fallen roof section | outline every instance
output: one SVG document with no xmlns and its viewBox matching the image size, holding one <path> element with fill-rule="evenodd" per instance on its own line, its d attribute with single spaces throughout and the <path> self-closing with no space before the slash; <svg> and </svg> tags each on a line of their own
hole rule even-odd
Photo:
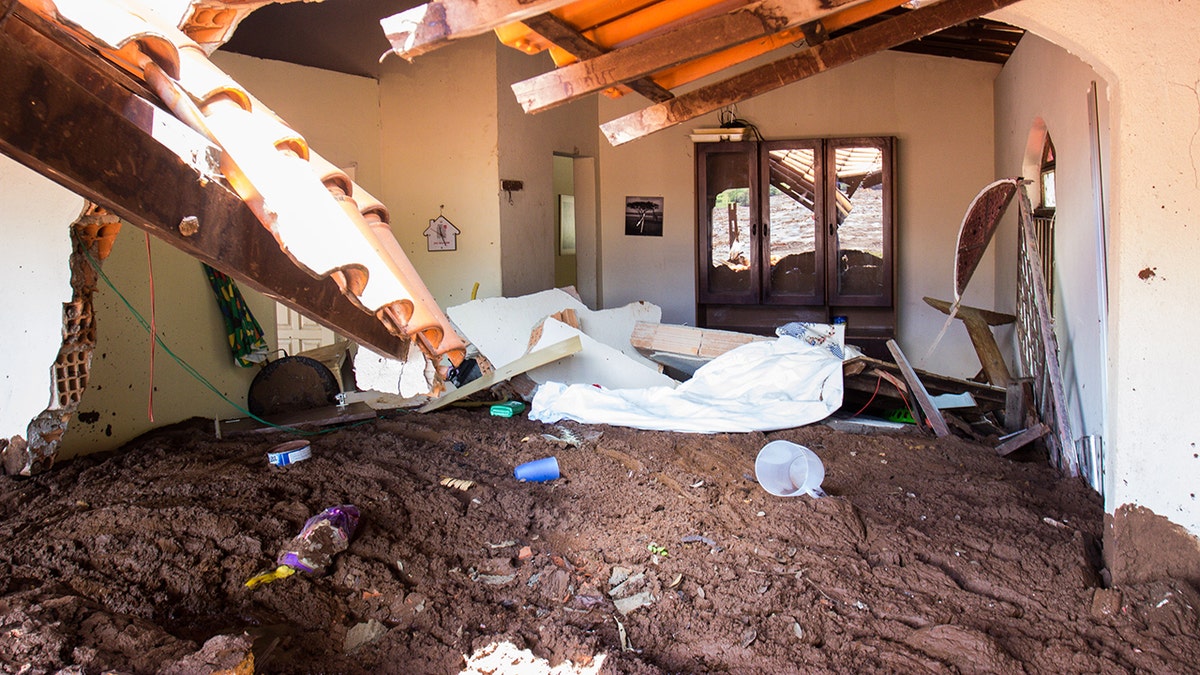
<svg viewBox="0 0 1200 675">
<path fill-rule="evenodd" d="M 600 91 L 614 98 L 635 90 L 654 105 L 601 125 L 607 138 L 615 146 L 889 48 L 1001 63 L 1011 54 L 1023 30 L 978 18 L 1017 0 L 943 0 L 931 2 L 904 0 L 642 0 L 544 0 L 540 2 L 438 0 L 380 21 L 395 53 L 409 59 L 457 40 L 494 28 L 502 43 L 529 54 L 549 51 L 557 69 L 512 85 L 515 96 L 527 113 L 541 112 Z M 678 96 L 672 90 L 781 48 L 799 46 L 798 53 Z"/>
<path fill-rule="evenodd" d="M 143 92 L 152 91 L 174 115 L 209 141 L 218 151 L 220 173 L 288 257 L 314 278 L 331 279 L 352 305 L 373 315 L 389 335 L 415 339 L 430 357 L 446 356 L 457 365 L 466 349 L 390 231 L 386 207 L 313 152 L 302 137 L 207 59 L 207 51 L 180 30 L 132 0 L 59 0 L 56 4 L 22 0 L 6 23 L 31 25 L 40 19 L 42 37 L 58 43 L 87 65 L 92 49 L 118 70 L 93 69 L 91 87 L 107 92 L 112 100 L 131 87 L 120 79 L 123 72 L 134 78 Z M 181 221 L 152 223 L 163 231 L 187 221 L 187 231 L 207 230 L 220 238 L 240 239 L 245 222 L 214 218 L 200 222 L 195 214 L 186 214 Z M 212 263 L 240 280 L 263 275 L 257 250 L 234 269 L 228 260 Z M 124 216 L 128 210 L 108 197 L 112 168 L 88 179 L 100 200 Z M 39 172 L 47 169 L 38 147 L 13 154 Z M 28 46 L 12 43 L 15 58 L 4 60 L 5 71 L 28 63 Z M 44 141 L 62 133 L 53 120 L 41 115 L 42 126 L 31 131 Z M 376 339 L 371 345 L 396 356 L 403 354 L 400 344 L 383 345 Z M 318 315 L 342 333 L 354 334 L 341 326 L 342 316 Z M 150 143 L 139 126 L 129 130 L 140 146 Z M 104 141 L 102 133 L 76 135 L 91 142 Z M 131 221 L 143 228 L 151 224 L 130 213 Z M 9 107 L 24 108 L 28 102 L 16 100 Z M 70 41 L 86 48 L 82 50 L 63 44 Z M 141 105 L 151 115 L 153 105 Z"/>
<path fill-rule="evenodd" d="M 381 352 L 403 354 L 407 341 L 387 330 L 378 319 L 351 303 L 332 279 L 317 277 L 292 263 L 242 200 L 219 180 L 219 149 L 149 101 L 150 94 L 62 33 L 62 28 L 18 6 L 0 30 L 0 69 L 6 86 L 0 87 L 0 151 L 194 257 L 233 276 L 237 280 Z"/>
</svg>

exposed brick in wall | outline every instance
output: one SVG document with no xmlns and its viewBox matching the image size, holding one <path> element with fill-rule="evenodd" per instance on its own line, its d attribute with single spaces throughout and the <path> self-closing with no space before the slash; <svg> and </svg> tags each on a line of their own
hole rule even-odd
<svg viewBox="0 0 1200 675">
<path fill-rule="evenodd" d="M 52 370 L 54 396 L 47 408 L 30 422 L 25 438 L 18 436 L 0 440 L 0 455 L 5 473 L 9 475 L 30 475 L 49 469 L 53 464 L 61 441 L 87 387 L 93 353 L 96 343 L 96 325 L 92 302 L 98 277 L 84 250 L 96 261 L 102 261 L 108 256 L 121 225 L 118 217 L 97 206 L 92 206 L 71 226 L 72 252 L 69 262 L 71 270 L 72 300 L 63 305 L 62 344 Z"/>
</svg>

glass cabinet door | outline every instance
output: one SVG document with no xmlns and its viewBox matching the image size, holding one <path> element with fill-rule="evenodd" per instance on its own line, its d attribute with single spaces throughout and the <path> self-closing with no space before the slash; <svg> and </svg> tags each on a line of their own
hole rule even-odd
<svg viewBox="0 0 1200 675">
<path fill-rule="evenodd" d="M 696 146 L 697 158 L 697 214 L 702 226 L 698 244 L 699 266 L 699 293 L 701 302 L 758 303 L 761 286 L 758 271 L 758 204 L 754 196 L 757 192 L 756 144 L 723 142 Z"/>
<path fill-rule="evenodd" d="M 822 229 L 825 196 L 820 188 L 824 161 L 818 141 L 779 141 L 766 143 L 761 156 L 760 175 L 766 177 L 767 182 L 761 195 L 763 219 L 761 253 L 764 270 L 764 302 L 775 304 L 822 304 L 824 300 L 824 276 L 819 263 L 825 256 L 824 238 L 818 236 Z"/>
<path fill-rule="evenodd" d="M 890 139 L 873 138 L 869 139 L 836 139 L 828 141 L 825 156 L 829 181 L 827 187 L 828 200 L 825 209 L 828 237 L 827 278 L 830 304 L 866 306 L 886 306 L 892 303 L 892 200 L 891 188 L 892 156 Z"/>
</svg>

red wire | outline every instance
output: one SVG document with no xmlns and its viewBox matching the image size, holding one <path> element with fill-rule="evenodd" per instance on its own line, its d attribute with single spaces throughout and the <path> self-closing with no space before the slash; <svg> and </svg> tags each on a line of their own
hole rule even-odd
<svg viewBox="0 0 1200 675">
<path fill-rule="evenodd" d="M 145 232 L 150 298 L 150 328 L 151 340 L 150 345 L 149 368 L 150 372 L 149 377 L 148 412 L 149 421 L 154 423 L 153 407 L 155 356 L 157 336 L 156 328 L 155 293 L 151 252 L 151 243 L 149 234 Z"/>
<path fill-rule="evenodd" d="M 875 389 L 870 398 L 867 402 L 858 412 L 854 413 L 851 417 L 856 417 L 866 410 L 873 401 L 878 392 L 880 387 L 883 380 L 882 376 L 877 376 L 877 384 Z"/>
<path fill-rule="evenodd" d="M 877 376 L 877 383 L 874 391 L 869 399 L 863 407 L 850 417 L 856 417 L 864 412 L 871 404 L 878 393 L 883 380 L 883 376 Z M 907 409 L 909 407 L 907 399 L 903 392 L 898 389 L 896 390 Z"/>
</svg>

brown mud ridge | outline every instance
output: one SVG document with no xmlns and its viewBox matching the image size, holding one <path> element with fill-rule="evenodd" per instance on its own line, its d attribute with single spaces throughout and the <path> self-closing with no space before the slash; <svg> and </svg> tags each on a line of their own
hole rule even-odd
<svg viewBox="0 0 1200 675">
<path fill-rule="evenodd" d="M 663 672 L 1046 673 L 1195 672 L 1200 659 L 1197 591 L 1180 580 L 1104 589 L 1098 575 L 1102 512 L 1098 497 L 1079 481 L 1061 479 L 1040 460 L 1016 462 L 961 440 L 904 435 L 852 436 L 817 425 L 782 432 L 708 436 L 564 425 L 585 441 L 577 448 L 544 438 L 562 430 L 521 418 L 502 419 L 478 407 L 421 415 L 400 411 L 369 423 L 312 438 L 312 458 L 288 467 L 269 466 L 265 455 L 284 435 L 213 439 L 209 423 L 198 420 L 153 432 L 113 454 L 70 461 L 35 479 L 0 478 L 0 667 L 11 673 L 196 673 L 250 664 L 260 673 L 458 673 L 473 656 L 473 672 Z M 355 504 L 363 514 L 353 539 L 324 576 L 295 575 L 248 590 L 244 581 L 273 567 L 274 557 L 310 516 L 337 504 Z M 771 497 L 753 481 L 753 460 L 760 447 L 775 438 L 813 448 L 825 462 L 827 499 Z M 514 464 L 557 455 L 564 476 L 551 483 L 519 483 L 511 477 Z M 439 484 L 446 477 L 475 481 L 466 491 Z"/>
</svg>

